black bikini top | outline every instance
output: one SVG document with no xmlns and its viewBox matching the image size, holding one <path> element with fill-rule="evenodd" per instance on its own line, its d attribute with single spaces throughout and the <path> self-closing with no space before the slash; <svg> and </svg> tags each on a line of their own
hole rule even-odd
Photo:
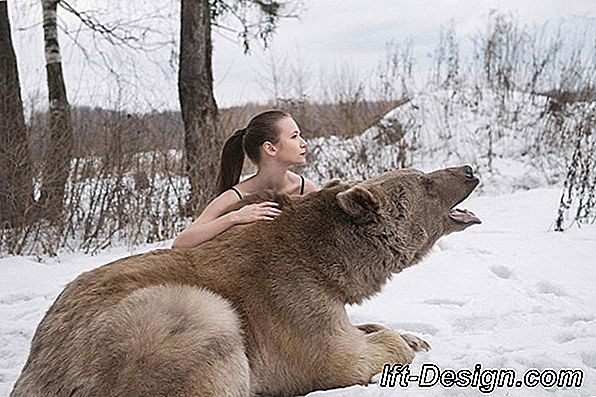
<svg viewBox="0 0 596 397">
<path fill-rule="evenodd" d="M 300 195 L 303 195 L 304 193 L 305 178 L 301 175 L 300 176 L 301 180 Z M 229 188 L 234 191 L 242 201 L 243 197 L 242 197 L 241 193 L 234 187 Z"/>
</svg>

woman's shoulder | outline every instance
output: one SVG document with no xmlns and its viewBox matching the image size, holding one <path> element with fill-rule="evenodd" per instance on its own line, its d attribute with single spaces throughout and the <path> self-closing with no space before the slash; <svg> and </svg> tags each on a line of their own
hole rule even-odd
<svg viewBox="0 0 596 397">
<path fill-rule="evenodd" d="M 241 191 L 236 187 L 238 186 L 235 186 L 223 192 L 215 198 L 213 200 L 211 203 L 215 203 L 216 202 L 224 204 L 230 204 L 240 200 L 242 195 Z"/>
<path fill-rule="evenodd" d="M 318 186 L 312 181 L 302 175 L 295 173 L 291 171 L 287 171 L 293 179 L 298 185 L 298 189 L 297 190 L 298 194 L 306 194 L 315 191 L 319 190 Z"/>
<path fill-rule="evenodd" d="M 304 178 L 304 194 L 310 193 L 311 192 L 315 192 L 321 189 L 312 181 L 310 179 Z"/>
<path fill-rule="evenodd" d="M 238 197 L 244 198 L 245 197 L 255 193 L 258 193 L 258 189 L 255 190 L 254 177 L 256 175 L 253 175 L 243 180 L 229 189 L 228 191 L 234 193 Z"/>
<path fill-rule="evenodd" d="M 219 216 L 231 205 L 239 201 L 240 199 L 238 195 L 232 190 L 228 189 L 213 199 L 206 207 L 201 214 L 196 220 L 201 220 L 206 219 L 210 220 Z"/>
</svg>

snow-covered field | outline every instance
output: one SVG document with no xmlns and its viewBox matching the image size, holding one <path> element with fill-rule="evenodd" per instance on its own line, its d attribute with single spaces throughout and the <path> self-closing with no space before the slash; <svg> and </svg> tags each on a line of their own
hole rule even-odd
<svg viewBox="0 0 596 397">
<path fill-rule="evenodd" d="M 471 164 L 482 180 L 482 185 L 463 205 L 478 214 L 484 223 L 440 240 L 427 258 L 418 266 L 405 270 L 390 281 L 381 294 L 361 306 L 347 308 L 354 323 L 375 322 L 418 335 L 427 340 L 433 348 L 430 352 L 418 354 L 411 368 L 412 375 L 418 373 L 423 363 L 433 363 L 441 369 L 473 369 L 477 362 L 485 369 L 513 368 L 520 379 L 529 368 L 546 369 L 578 368 L 584 371 L 583 386 L 579 388 L 497 388 L 490 394 L 500 396 L 596 396 L 596 225 L 573 227 L 563 233 L 552 232 L 569 152 L 565 147 L 552 148 L 536 141 L 552 125 L 542 116 L 546 103 L 544 98 L 517 94 L 508 99 L 506 117 L 502 115 L 495 93 L 439 90 L 415 97 L 411 102 L 389 113 L 384 120 L 401 125 L 407 133 L 402 141 L 396 141 L 384 129 L 377 126 L 352 139 L 322 138 L 310 141 L 312 159 L 302 173 L 320 184 L 331 178 L 363 179 L 400 166 L 399 145 L 406 144 L 405 165 L 429 171 L 447 165 Z M 125 248 L 113 248 L 95 256 L 78 253 L 62 253 L 57 258 L 17 257 L 0 257 L 0 397 L 8 395 L 27 357 L 30 341 L 37 324 L 63 287 L 80 273 L 133 253 Z M 481 395 L 477 387 L 420 388 L 413 384 L 406 388 L 384 388 L 374 384 L 337 390 L 313 392 L 311 396 L 371 396 L 395 394 L 405 396 Z M 585 112 L 594 110 L 594 102 L 568 113 L 564 131 L 571 131 Z M 134 253 L 170 246 L 170 240 L 161 243 L 135 248 Z"/>
<path fill-rule="evenodd" d="M 442 369 L 472 369 L 477 362 L 484 368 L 514 368 L 520 377 L 528 368 L 581 368 L 584 372 L 583 386 L 578 389 L 534 389 L 496 388 L 492 395 L 596 396 L 596 226 L 574 228 L 561 234 L 550 231 L 561 189 L 543 188 L 502 195 L 470 197 L 463 205 L 477 213 L 484 223 L 440 240 L 431 253 L 422 263 L 399 274 L 386 286 L 381 294 L 361 306 L 348 308 L 353 323 L 377 322 L 421 336 L 432 345 L 431 352 L 418 354 L 411 369 L 415 374 L 423 363 L 433 363 Z M 129 254 L 125 249 L 114 249 L 100 255 L 66 254 L 40 263 L 33 257 L 7 257 L 0 259 L 0 395 L 7 397 L 28 354 L 29 344 L 38 322 L 65 284 L 82 272 Z M 411 384 L 408 388 L 384 389 L 373 383 L 367 387 L 358 386 L 336 390 L 313 392 L 309 396 L 371 396 L 395 394 L 406 396 L 480 395 L 477 388 L 440 388 L 421 389 Z M 136 252 L 168 246 L 169 242 L 139 248 Z"/>
</svg>

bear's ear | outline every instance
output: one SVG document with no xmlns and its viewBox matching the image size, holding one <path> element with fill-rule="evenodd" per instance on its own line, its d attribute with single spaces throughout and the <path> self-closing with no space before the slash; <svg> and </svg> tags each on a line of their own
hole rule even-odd
<svg viewBox="0 0 596 397">
<path fill-rule="evenodd" d="M 341 180 L 337 178 L 334 178 L 326 183 L 323 187 L 323 189 L 328 188 L 330 188 L 338 186 L 341 182 Z"/>
<path fill-rule="evenodd" d="M 340 206 L 344 212 L 360 223 L 365 223 L 374 220 L 379 211 L 380 206 L 378 201 L 371 192 L 362 186 L 356 185 L 343 192 L 338 193 L 336 197 Z"/>
<path fill-rule="evenodd" d="M 346 181 L 343 181 L 337 178 L 335 178 L 327 182 L 323 187 L 323 189 L 339 187 L 347 189 L 348 188 L 353 186 L 359 182 L 357 181 L 350 180 Z"/>
</svg>

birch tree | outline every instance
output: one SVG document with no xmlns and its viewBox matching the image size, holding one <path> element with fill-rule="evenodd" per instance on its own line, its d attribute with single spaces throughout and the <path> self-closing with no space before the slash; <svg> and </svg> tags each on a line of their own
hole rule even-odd
<svg viewBox="0 0 596 397">
<path fill-rule="evenodd" d="M 49 121 L 50 135 L 46 153 L 46 160 L 43 172 L 40 203 L 46 217 L 54 221 L 58 220 L 62 212 L 65 187 L 69 174 L 69 166 L 72 155 L 73 141 L 73 136 L 69 103 L 68 103 L 63 76 L 61 58 L 57 30 L 57 6 L 60 0 L 42 0 L 44 40 L 49 104 Z"/>
<path fill-rule="evenodd" d="M 33 200 L 30 157 L 29 155 L 27 131 L 25 127 L 17 63 L 12 41 L 10 24 L 6 0 L 0 0 L 0 227 L 11 226 L 21 226 L 33 206 Z"/>
</svg>

